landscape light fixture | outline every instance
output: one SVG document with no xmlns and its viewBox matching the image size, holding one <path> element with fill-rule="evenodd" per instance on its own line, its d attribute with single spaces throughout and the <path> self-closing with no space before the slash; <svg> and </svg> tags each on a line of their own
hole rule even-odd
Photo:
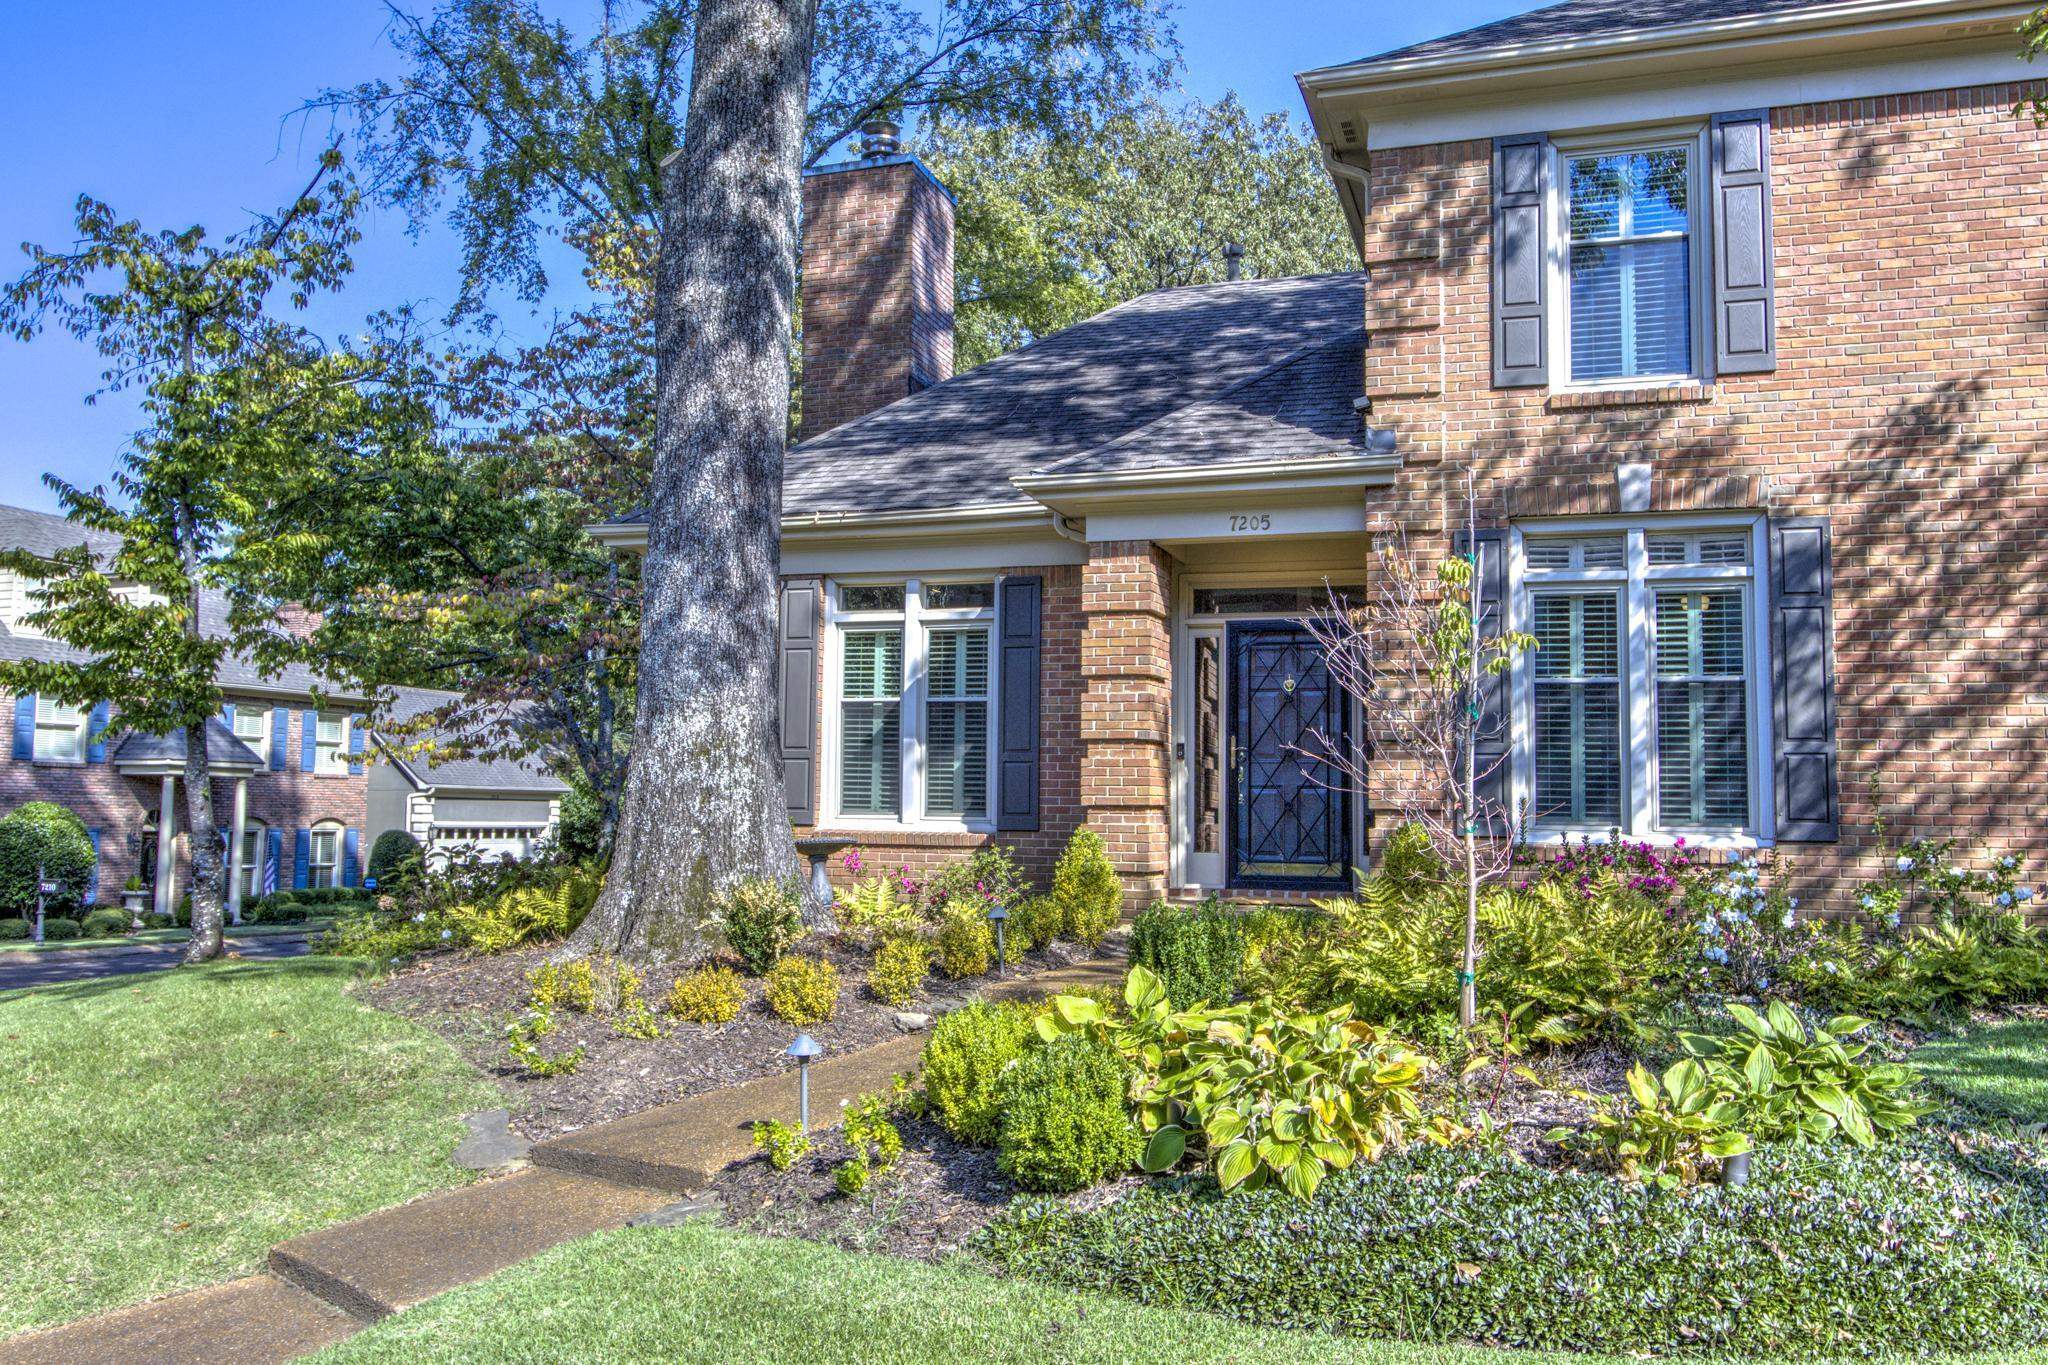
<svg viewBox="0 0 2048 1365">
<path fill-rule="evenodd" d="M 786 1050 L 786 1055 L 796 1059 L 799 1066 L 799 1132 L 808 1132 L 809 1099 L 808 1068 L 811 1060 L 823 1054 L 824 1048 L 807 1034 L 801 1032 Z"/>
<path fill-rule="evenodd" d="M 988 916 L 994 927 L 996 943 L 997 975 L 1001 977 L 1004 973 L 1004 966 L 1006 959 L 1004 944 L 1005 936 L 1004 926 L 1007 918 L 1007 912 L 1002 904 L 997 903 L 991 906 Z"/>
</svg>

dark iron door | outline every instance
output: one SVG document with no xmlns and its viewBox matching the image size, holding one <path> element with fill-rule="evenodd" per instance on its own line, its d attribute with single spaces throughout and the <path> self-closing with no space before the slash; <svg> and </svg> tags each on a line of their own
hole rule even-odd
<svg viewBox="0 0 2048 1365">
<path fill-rule="evenodd" d="M 1352 859 L 1350 798 L 1343 774 L 1315 756 L 1327 752 L 1324 745 L 1347 746 L 1350 706 L 1332 681 L 1320 649 L 1305 627 L 1292 621 L 1233 622 L 1228 628 L 1231 669 L 1230 748 L 1231 820 L 1229 833 L 1230 885 L 1247 889 L 1348 889 Z"/>
</svg>

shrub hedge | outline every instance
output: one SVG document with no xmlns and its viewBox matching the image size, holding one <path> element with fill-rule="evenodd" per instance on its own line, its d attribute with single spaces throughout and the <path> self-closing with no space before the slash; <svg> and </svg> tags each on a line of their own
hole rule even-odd
<svg viewBox="0 0 2048 1365">
<path fill-rule="evenodd" d="M 81 934 L 87 938 L 117 937 L 128 932 L 131 917 L 122 911 L 111 909 L 101 909 L 87 913 L 81 922 Z"/>
<path fill-rule="evenodd" d="M 1173 1009 L 1186 1010 L 1199 1004 L 1226 1005 L 1235 996 L 1245 959 L 1245 932 L 1241 915 L 1213 899 L 1193 908 L 1158 902 L 1139 914 L 1133 926 L 1130 962 L 1149 968 L 1161 980 Z"/>
<path fill-rule="evenodd" d="M 1780 1358 L 1990 1349 L 2037 1343 L 2048 1333 L 2048 1190 L 1993 1184 L 1961 1165 L 1937 1133 L 1869 1153 L 1842 1146 L 1772 1148 L 1757 1157 L 1750 1185 L 1664 1192 L 1595 1175 L 1548 1172 L 1502 1156 L 1429 1148 L 1332 1176 L 1308 1205 L 1277 1190 L 1223 1197 L 1205 1176 L 1162 1182 L 1108 1207 L 1083 1213 L 1046 1200 L 1021 1201 L 980 1236 L 979 1249 L 1007 1268 L 1062 1283 L 1274 1325 L 1327 1328 L 1374 1336 L 1610 1352 L 1733 1351 Z"/>
<path fill-rule="evenodd" d="M 1085 1189 L 1134 1166 L 1144 1142 L 1126 1107 L 1127 1067 L 1113 1048 L 1077 1033 L 1028 1051 L 1002 1076 L 998 1089 L 999 1116 L 997 1141 L 1000 1170 L 1023 1190 L 1067 1192 Z"/>
<path fill-rule="evenodd" d="M 62 916 L 52 917 L 45 916 L 44 925 L 44 937 L 46 941 L 65 941 L 78 938 L 81 934 L 81 923 L 76 919 Z"/>
<path fill-rule="evenodd" d="M 977 1001 L 940 1017 L 922 1054 L 922 1074 L 927 1094 L 943 1127 L 963 1141 L 987 1146 L 995 1140 L 1001 1113 L 999 1085 L 1004 1070 L 1021 1057 L 1034 1038 L 1029 1011 L 1020 1006 Z"/>
</svg>

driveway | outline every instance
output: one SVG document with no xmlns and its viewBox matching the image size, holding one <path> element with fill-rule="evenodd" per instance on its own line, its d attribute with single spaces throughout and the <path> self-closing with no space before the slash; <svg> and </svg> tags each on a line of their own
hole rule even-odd
<svg viewBox="0 0 2048 1365">
<path fill-rule="evenodd" d="M 27 952 L 0 952 L 0 991 L 103 977 L 144 973 L 175 967 L 182 961 L 186 946 L 183 942 L 35 953 Z M 294 933 L 227 939 L 227 951 L 247 959 L 299 956 L 309 952 L 309 935 Z"/>
</svg>

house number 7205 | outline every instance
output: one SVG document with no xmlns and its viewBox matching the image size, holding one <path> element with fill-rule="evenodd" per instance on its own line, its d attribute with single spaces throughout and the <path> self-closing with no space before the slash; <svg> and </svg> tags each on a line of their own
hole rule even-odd
<svg viewBox="0 0 2048 1365">
<path fill-rule="evenodd" d="M 1229 518 L 1229 528 L 1231 532 L 1236 533 L 1267 531 L 1271 529 L 1271 514 L 1260 514 L 1244 515 L 1232 514 Z"/>
</svg>

